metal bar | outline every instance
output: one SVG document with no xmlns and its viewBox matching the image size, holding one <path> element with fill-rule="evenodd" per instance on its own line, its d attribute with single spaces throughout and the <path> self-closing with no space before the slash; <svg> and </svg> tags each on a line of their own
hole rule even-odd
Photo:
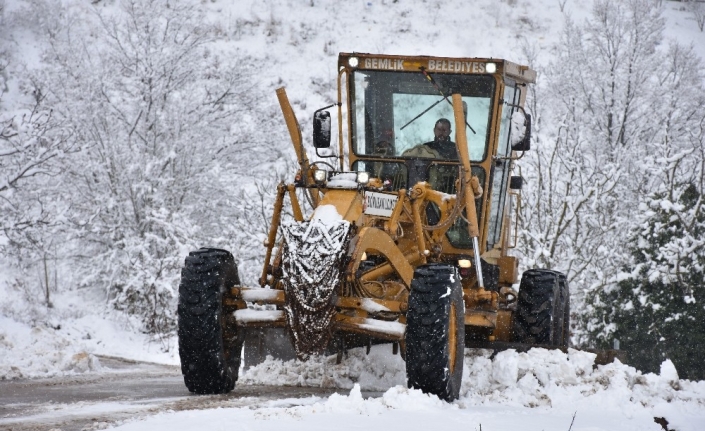
<svg viewBox="0 0 705 431">
<path fill-rule="evenodd" d="M 375 330 L 374 325 L 369 323 L 370 321 L 374 322 L 375 319 L 348 316 L 340 314 L 336 314 L 334 318 L 336 328 L 342 331 L 366 335 L 380 339 L 392 341 L 400 341 L 404 339 L 404 330 L 401 330 L 402 325 L 404 327 L 406 325 L 399 322 L 393 322 L 377 321 L 382 324 L 392 324 L 396 323 L 400 326 L 400 332 L 395 334 L 391 331 Z"/>
<path fill-rule="evenodd" d="M 267 285 L 267 276 L 270 265 L 271 256 L 276 238 L 276 234 L 280 223 L 281 213 L 283 205 L 283 199 L 285 192 L 285 187 L 283 183 L 280 183 L 277 187 L 277 194 L 274 206 L 274 209 L 267 240 L 265 244 L 267 248 L 262 273 L 259 282 L 261 287 Z"/>
<path fill-rule="evenodd" d="M 472 176 L 467 143 L 467 137 L 464 127 L 457 127 L 458 124 L 464 123 L 464 116 L 462 108 L 462 100 L 461 95 L 456 93 L 452 95 L 456 127 L 456 139 L 457 147 L 463 169 L 464 192 L 465 206 L 468 223 L 468 233 L 473 238 L 473 243 L 475 266 L 477 277 L 478 287 L 484 290 L 484 283 L 481 270 L 480 251 L 478 242 L 479 234 L 478 222 L 475 204 L 475 198 L 471 184 Z"/>
<path fill-rule="evenodd" d="M 303 144 L 300 126 L 288 99 L 285 88 L 280 86 L 276 92 L 285 121 L 301 168 L 302 181 L 307 186 L 311 183 L 310 172 L 310 163 Z M 314 207 L 318 205 L 319 197 L 317 192 L 312 189 L 308 189 L 314 204 Z"/>
<path fill-rule="evenodd" d="M 479 248 L 478 239 L 477 237 L 473 237 L 474 258 L 477 278 L 478 286 L 480 288 L 484 288 L 484 283 L 481 268 L 481 264 Z"/>
<path fill-rule="evenodd" d="M 295 192 L 296 188 L 293 184 L 287 185 L 287 190 L 288 190 L 291 203 L 292 210 L 294 218 L 297 222 L 303 222 L 304 220 L 301 208 L 297 197 Z"/>
<path fill-rule="evenodd" d="M 309 163 L 309 161 L 303 145 L 300 127 L 289 101 L 284 87 L 276 88 L 276 94 L 279 101 L 282 112 L 297 156 L 298 161 L 302 169 L 302 174 L 304 177 L 304 181 L 307 185 L 308 178 L 307 178 Z"/>
<path fill-rule="evenodd" d="M 421 206 L 424 200 L 425 189 L 417 184 L 417 185 L 412 188 L 413 192 L 416 192 L 413 198 L 412 207 L 412 215 L 414 223 L 414 228 L 416 239 L 420 264 L 426 264 L 427 260 L 426 258 L 427 254 L 426 245 L 421 217 Z"/>
<path fill-rule="evenodd" d="M 345 73 L 346 75 L 346 80 L 350 78 L 347 76 L 345 68 L 341 68 L 340 72 L 339 72 L 337 81 L 338 87 L 338 118 L 339 140 L 339 170 L 344 171 L 344 151 L 343 128 L 342 100 L 342 78 Z M 349 101 L 349 92 L 346 95 L 346 101 Z"/>
<path fill-rule="evenodd" d="M 284 305 L 285 303 L 285 294 L 283 290 L 254 288 L 256 289 L 241 289 L 241 298 L 243 301 L 261 304 Z"/>
<path fill-rule="evenodd" d="M 338 297 L 335 305 L 342 308 L 357 309 L 369 312 L 373 309 L 377 308 L 380 306 L 385 308 L 391 312 L 400 313 L 401 301 L 386 300 L 370 298 L 340 297 Z"/>
</svg>

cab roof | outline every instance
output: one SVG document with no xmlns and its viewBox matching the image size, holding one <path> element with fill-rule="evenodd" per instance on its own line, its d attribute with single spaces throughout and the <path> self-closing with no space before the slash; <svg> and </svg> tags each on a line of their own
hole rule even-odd
<svg viewBox="0 0 705 431">
<path fill-rule="evenodd" d="M 354 53 L 340 53 L 338 61 L 339 69 L 343 68 L 351 70 L 380 70 L 413 72 L 425 68 L 428 72 L 437 73 L 472 74 L 498 74 L 504 77 L 509 77 L 523 83 L 536 83 L 536 72 L 527 66 L 517 64 L 507 60 L 490 58 L 416 56 L 392 55 L 384 54 Z M 495 71 L 490 71 L 494 63 Z"/>
</svg>

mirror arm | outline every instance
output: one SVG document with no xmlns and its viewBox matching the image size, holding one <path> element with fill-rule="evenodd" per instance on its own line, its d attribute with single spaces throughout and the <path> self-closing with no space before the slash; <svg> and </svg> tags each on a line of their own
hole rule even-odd
<svg viewBox="0 0 705 431">
<path fill-rule="evenodd" d="M 337 158 L 337 156 L 333 151 L 333 154 L 327 155 L 321 155 L 318 150 L 320 149 L 316 148 L 315 147 L 315 152 L 317 157 L 322 158 Z"/>
<path fill-rule="evenodd" d="M 339 103 L 334 103 L 332 104 L 319 109 L 314 112 L 314 117 L 316 113 L 326 110 L 335 106 L 340 106 L 343 104 Z"/>
</svg>

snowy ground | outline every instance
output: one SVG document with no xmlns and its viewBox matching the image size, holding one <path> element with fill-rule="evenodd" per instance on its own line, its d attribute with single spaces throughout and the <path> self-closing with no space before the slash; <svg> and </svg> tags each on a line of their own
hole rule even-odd
<svg viewBox="0 0 705 431">
<path fill-rule="evenodd" d="M 491 351 L 467 350 L 461 399 L 449 404 L 405 386 L 404 363 L 399 356 L 394 356 L 390 345 L 374 346 L 369 356 L 363 349 L 353 349 L 340 365 L 335 365 L 335 357 L 316 357 L 307 362 L 269 360 L 242 373 L 238 385 L 304 386 L 340 389 L 339 393 L 328 397 L 288 398 L 273 400 L 269 397 L 237 407 L 227 404 L 218 408 L 182 411 L 154 408 L 129 420 L 120 417 L 117 430 L 200 429 L 205 422 L 213 430 L 233 428 L 260 430 L 284 428 L 288 430 L 329 429 L 345 423 L 347 427 L 381 429 L 401 424 L 407 429 L 434 429 L 460 425 L 473 430 L 496 430 L 522 427 L 528 430 L 568 430 L 575 414 L 572 430 L 661 430 L 661 426 L 654 422 L 655 417 L 665 417 L 673 431 L 701 431 L 705 422 L 705 382 L 678 380 L 677 372 L 670 361 L 664 362 L 659 375 L 642 373 L 618 362 L 603 366 L 594 366 L 594 354 L 577 351 L 562 352 L 534 349 L 526 353 L 504 351 L 491 358 Z M 31 328 L 3 317 L 0 321 L 0 377 L 4 379 L 53 376 L 57 383 L 79 373 L 112 374 L 115 370 L 101 366 L 98 355 L 120 355 L 153 362 L 177 363 L 176 355 L 162 353 L 155 345 L 114 321 L 94 315 L 85 315 L 60 328 Z M 109 402 L 79 406 L 87 411 L 109 412 L 111 407 Z M 363 399 L 361 390 L 382 395 Z M 70 407 L 57 405 L 59 410 Z"/>
<path fill-rule="evenodd" d="M 123 316 L 110 313 L 105 304 L 84 296 L 82 292 L 70 291 L 59 294 L 52 298 L 53 307 L 49 308 L 26 300 L 23 293 L 14 289 L 10 283 L 3 283 L 3 274 L 9 281 L 10 270 L 6 269 L 0 277 L 0 380 L 26 378 L 37 378 L 74 375 L 89 372 L 102 372 L 102 366 L 95 355 L 114 356 L 133 360 L 176 365 L 178 361 L 174 338 L 161 341 L 151 339 L 137 331 L 138 324 Z"/>
</svg>

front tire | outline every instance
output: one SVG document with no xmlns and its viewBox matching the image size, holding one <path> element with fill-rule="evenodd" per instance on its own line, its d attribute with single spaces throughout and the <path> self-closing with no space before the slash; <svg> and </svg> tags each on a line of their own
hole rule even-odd
<svg viewBox="0 0 705 431">
<path fill-rule="evenodd" d="M 557 347 L 569 347 L 570 310 L 569 297 L 569 288 L 565 275 L 556 271 L 540 269 L 533 269 L 525 272 L 522 276 L 518 297 L 517 308 L 513 322 L 513 331 L 515 341 L 528 344 L 536 344 Z"/>
<path fill-rule="evenodd" d="M 238 377 L 244 333 L 237 330 L 232 310 L 223 306 L 223 298 L 231 287 L 241 284 L 232 253 L 224 250 L 209 248 L 202 248 L 191 253 L 186 257 L 179 288 L 178 327 L 179 350 L 182 372 L 186 386 L 190 392 L 201 394 L 213 394 L 226 393 L 232 390 Z"/>
<path fill-rule="evenodd" d="M 412 280 L 405 338 L 406 350 L 406 367 L 408 387 L 420 389 L 424 392 L 436 395 L 442 400 L 451 401 L 458 398 L 462 379 L 463 369 L 465 329 L 464 322 L 464 305 L 459 274 L 454 266 L 443 264 L 427 264 L 416 269 Z"/>
</svg>

